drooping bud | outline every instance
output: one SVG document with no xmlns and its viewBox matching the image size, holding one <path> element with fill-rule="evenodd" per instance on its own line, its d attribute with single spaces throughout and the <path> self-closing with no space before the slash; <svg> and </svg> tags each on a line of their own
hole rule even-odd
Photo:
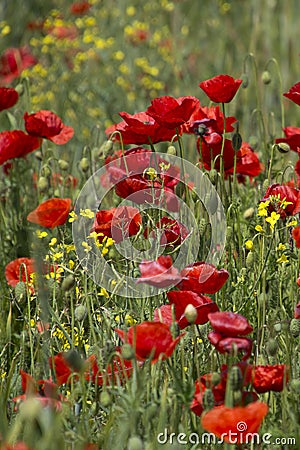
<svg viewBox="0 0 300 450">
<path fill-rule="evenodd" d="M 112 400 L 110 394 L 106 391 L 102 391 L 100 395 L 100 403 L 105 407 L 109 406 L 110 405 Z"/>
<path fill-rule="evenodd" d="M 212 373 L 211 382 L 213 386 L 215 386 L 219 384 L 221 380 L 221 377 L 219 373 L 215 372 Z"/>
<path fill-rule="evenodd" d="M 75 310 L 74 314 L 76 319 L 81 322 L 82 320 L 83 322 L 87 315 L 87 308 L 83 305 L 78 305 L 75 309 Z"/>
<path fill-rule="evenodd" d="M 290 151 L 290 147 L 289 144 L 285 143 L 286 142 L 283 142 L 275 144 L 276 148 L 279 152 L 284 154 L 289 152 Z"/>
<path fill-rule="evenodd" d="M 59 159 L 58 161 L 58 165 L 60 169 L 60 170 L 65 171 L 67 171 L 69 169 L 69 165 L 68 161 L 67 161 L 63 159 Z"/>
<path fill-rule="evenodd" d="M 266 349 L 267 347 L 267 352 L 270 356 L 274 356 L 276 355 L 278 350 L 278 346 L 277 342 L 274 338 L 270 338 L 268 342 L 267 341 Z"/>
<path fill-rule="evenodd" d="M 240 78 L 242 79 L 242 82 L 241 87 L 245 89 L 246 88 L 248 87 L 249 83 L 249 78 L 247 73 L 243 73 Z"/>
<path fill-rule="evenodd" d="M 88 158 L 84 157 L 80 160 L 80 161 L 79 165 L 81 169 L 84 173 L 88 171 L 90 166 L 90 164 Z"/>
<path fill-rule="evenodd" d="M 255 211 L 256 210 L 252 207 L 248 208 L 245 210 L 243 215 L 244 219 L 248 219 L 252 217 Z"/>
<path fill-rule="evenodd" d="M 128 441 L 127 450 L 143 450 L 143 443 L 139 436 L 131 436 Z"/>
<path fill-rule="evenodd" d="M 211 169 L 208 175 L 210 180 L 213 185 L 216 185 L 218 177 L 218 173 L 216 169 Z"/>
<path fill-rule="evenodd" d="M 246 267 L 249 268 L 253 267 L 254 262 L 255 258 L 254 257 L 255 255 L 253 251 L 249 251 L 249 252 L 246 257 Z"/>
<path fill-rule="evenodd" d="M 178 154 L 177 153 L 175 146 L 171 145 L 169 145 L 167 149 L 167 154 L 174 155 Z"/>
<path fill-rule="evenodd" d="M 44 192 L 48 190 L 49 186 L 48 179 L 46 177 L 42 176 L 38 179 L 37 186 L 40 192 Z"/>
<path fill-rule="evenodd" d="M 63 292 L 67 292 L 71 290 L 75 283 L 75 277 L 71 274 L 67 276 L 66 276 L 63 281 L 61 287 L 61 288 Z"/>
<path fill-rule="evenodd" d="M 122 357 L 126 360 L 130 360 L 134 358 L 134 351 L 131 345 L 127 343 L 125 345 L 124 343 L 122 347 L 121 348 L 121 353 Z"/>
<path fill-rule="evenodd" d="M 270 84 L 272 79 L 271 80 L 271 75 L 269 71 L 268 70 L 264 70 L 266 71 L 263 71 L 262 75 L 261 79 L 262 77 L 262 82 L 266 85 Z"/>
<path fill-rule="evenodd" d="M 185 317 L 190 324 L 192 324 L 196 321 L 198 314 L 196 308 L 192 304 L 188 304 L 185 309 L 184 314 Z"/>
</svg>

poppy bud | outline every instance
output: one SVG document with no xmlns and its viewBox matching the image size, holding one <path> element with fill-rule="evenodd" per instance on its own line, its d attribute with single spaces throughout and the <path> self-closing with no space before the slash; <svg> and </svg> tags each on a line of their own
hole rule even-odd
<svg viewBox="0 0 300 450">
<path fill-rule="evenodd" d="M 275 144 L 276 148 L 279 152 L 284 154 L 289 152 L 290 151 L 290 147 L 289 144 L 288 144 L 284 142 L 280 142 L 282 143 Z"/>
<path fill-rule="evenodd" d="M 252 207 L 249 208 L 245 210 L 243 215 L 244 219 L 248 219 L 252 217 L 255 211 L 256 210 Z"/>
<path fill-rule="evenodd" d="M 88 158 L 84 157 L 83 157 L 80 162 L 79 165 L 81 169 L 84 173 L 88 171 L 90 166 Z"/>
<path fill-rule="evenodd" d="M 252 149 L 256 149 L 259 143 L 257 136 L 250 136 L 248 142 L 250 146 Z"/>
<path fill-rule="evenodd" d="M 263 183 L 263 184 L 262 188 L 263 186 L 263 191 L 266 191 L 268 188 L 270 183 L 268 179 L 265 179 Z"/>
<path fill-rule="evenodd" d="M 241 133 L 235 132 L 232 137 L 232 146 L 235 152 L 238 152 L 240 149 L 242 145 L 242 138 L 240 134 Z"/>
<path fill-rule="evenodd" d="M 300 321 L 297 319 L 293 318 L 290 323 L 290 332 L 292 336 L 296 338 L 297 337 L 300 335 Z"/>
<path fill-rule="evenodd" d="M 61 159 L 59 159 L 58 163 L 60 170 L 65 171 L 67 171 L 69 167 L 69 163 L 65 160 Z"/>
<path fill-rule="evenodd" d="M 215 372 L 212 373 L 211 382 L 213 386 L 215 386 L 219 384 L 221 380 L 221 377 L 219 373 Z"/>
<path fill-rule="evenodd" d="M 130 360 L 134 358 L 134 351 L 131 345 L 127 343 L 128 344 L 124 344 L 121 348 L 121 352 L 122 356 L 125 360 Z"/>
<path fill-rule="evenodd" d="M 112 150 L 114 142 L 110 139 L 109 139 L 104 143 L 103 150 L 105 155 L 111 150 Z"/>
<path fill-rule="evenodd" d="M 177 154 L 175 146 L 171 145 L 169 146 L 168 146 L 167 150 L 167 154 L 174 155 L 176 155 Z"/>
<path fill-rule="evenodd" d="M 213 408 L 215 403 L 214 395 L 211 389 L 207 389 L 204 391 L 203 398 L 203 405 L 205 410 L 209 410 Z"/>
<path fill-rule="evenodd" d="M 246 88 L 248 87 L 249 83 L 249 78 L 247 74 L 245 73 L 244 72 L 241 76 L 242 82 L 241 87 L 245 89 Z"/>
<path fill-rule="evenodd" d="M 132 436 L 128 441 L 127 450 L 143 450 L 143 443 L 141 439 L 137 436 Z"/>
<path fill-rule="evenodd" d="M 212 184 L 215 185 L 216 185 L 217 180 L 218 176 L 218 173 L 216 169 L 211 169 L 213 170 L 210 170 L 209 174 L 209 178 Z"/>
<path fill-rule="evenodd" d="M 86 318 L 87 314 L 87 309 L 84 305 L 80 305 L 76 307 L 75 310 L 74 315 L 75 313 L 75 317 L 78 321 L 82 321 Z"/>
<path fill-rule="evenodd" d="M 25 282 L 21 282 L 23 281 L 19 282 L 18 282 L 15 287 L 15 295 L 18 301 L 20 301 L 24 298 L 26 297 L 26 286 Z"/>
<path fill-rule="evenodd" d="M 282 326 L 280 322 L 276 323 L 274 325 L 274 330 L 278 333 L 282 330 Z"/>
<path fill-rule="evenodd" d="M 276 340 L 272 338 L 268 341 L 266 348 L 267 346 L 267 351 L 270 356 L 275 356 L 277 352 L 278 348 L 278 345 Z"/>
<path fill-rule="evenodd" d="M 242 392 L 239 390 L 237 390 L 233 392 L 233 399 L 234 405 L 239 405 L 242 399 Z"/>
<path fill-rule="evenodd" d="M 75 371 L 79 372 L 83 369 L 85 365 L 84 361 L 81 357 L 79 353 L 75 350 L 70 350 L 65 354 L 65 358 L 67 362 L 68 365 Z"/>
<path fill-rule="evenodd" d="M 49 166 L 46 165 L 42 167 L 41 172 L 43 177 L 50 177 L 51 173 L 51 170 Z"/>
<path fill-rule="evenodd" d="M 49 184 L 47 178 L 42 176 L 43 177 L 40 177 L 37 183 L 37 186 L 40 192 L 46 192 L 44 191 L 48 190 Z"/>
<path fill-rule="evenodd" d="M 66 276 L 62 283 L 61 288 L 63 292 L 67 292 L 71 290 L 75 283 L 75 277 L 71 274 L 67 276 Z"/>
<path fill-rule="evenodd" d="M 43 157 L 41 151 L 37 150 L 39 151 L 35 151 L 34 153 L 35 157 L 38 161 L 42 161 L 43 159 Z"/>
<path fill-rule="evenodd" d="M 262 82 L 266 85 L 270 84 L 271 80 L 271 75 L 269 71 L 268 70 L 264 70 L 266 71 L 263 71 L 262 76 Z"/>
<path fill-rule="evenodd" d="M 102 391 L 100 395 L 100 403 L 105 407 L 109 406 L 111 403 L 111 398 L 110 394 L 106 391 Z"/>
<path fill-rule="evenodd" d="M 253 251 L 251 251 L 247 254 L 246 261 L 246 266 L 247 268 L 251 268 L 253 266 L 255 259 L 255 255 Z"/>
<path fill-rule="evenodd" d="M 290 386 L 291 388 L 294 392 L 299 393 L 300 393 L 300 380 L 298 379 L 293 379 L 292 381 L 291 379 Z"/>
<path fill-rule="evenodd" d="M 19 96 L 22 96 L 24 92 L 24 85 L 20 83 L 21 84 L 18 84 L 15 88 L 16 91 L 18 92 Z"/>
<path fill-rule="evenodd" d="M 243 377 L 240 368 L 237 366 L 233 366 L 231 369 L 229 378 L 231 387 L 234 391 L 237 391 L 241 389 L 243 384 Z"/>
<path fill-rule="evenodd" d="M 196 308 L 191 304 L 188 304 L 185 309 L 184 314 L 185 317 L 190 324 L 193 324 L 197 318 L 198 315 L 197 312 Z"/>
<path fill-rule="evenodd" d="M 206 229 L 206 221 L 203 217 L 201 220 L 200 218 L 199 226 L 199 230 L 201 236 L 205 231 Z"/>
</svg>

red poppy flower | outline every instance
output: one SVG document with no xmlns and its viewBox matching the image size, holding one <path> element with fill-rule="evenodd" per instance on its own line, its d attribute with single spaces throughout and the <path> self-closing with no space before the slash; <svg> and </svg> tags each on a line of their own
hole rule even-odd
<svg viewBox="0 0 300 450">
<path fill-rule="evenodd" d="M 288 381 L 287 367 L 283 364 L 281 365 L 270 365 L 262 366 L 258 365 L 253 368 L 253 381 L 252 383 L 254 388 L 259 394 L 271 391 L 281 392 Z"/>
<path fill-rule="evenodd" d="M 110 362 L 106 366 L 104 370 L 100 371 L 97 360 L 95 355 L 91 355 L 87 360 L 88 369 L 85 371 L 84 376 L 87 381 L 91 381 L 97 385 L 101 386 L 105 384 L 112 385 L 110 384 L 125 383 L 132 373 L 133 369 L 132 364 L 130 360 L 125 360 L 121 355 L 120 351 L 120 347 L 117 347 L 113 356 Z"/>
<path fill-rule="evenodd" d="M 292 235 L 294 240 L 295 240 L 296 246 L 298 248 L 300 248 L 300 226 L 296 226 L 292 231 Z"/>
<path fill-rule="evenodd" d="M 298 148 L 300 148 L 300 128 L 292 126 L 291 126 L 283 128 L 286 138 L 277 138 L 275 141 L 277 144 L 283 142 L 288 144 L 293 151 L 298 152 Z"/>
<path fill-rule="evenodd" d="M 198 85 L 206 94 L 210 100 L 216 103 L 227 103 L 231 101 L 237 92 L 242 82 L 242 79 L 235 79 L 228 75 L 222 74 L 202 82 Z"/>
<path fill-rule="evenodd" d="M 142 218 L 138 209 L 130 206 L 121 206 L 116 208 L 112 208 L 109 210 L 101 210 L 97 212 L 94 224 L 92 230 L 98 233 L 103 233 L 103 236 L 98 236 L 99 242 L 102 242 L 105 236 L 113 238 L 117 244 L 126 238 L 137 234 L 142 224 Z"/>
<path fill-rule="evenodd" d="M 33 136 L 37 136 L 43 138 L 49 139 L 56 144 L 61 145 L 66 143 L 72 138 L 74 134 L 74 130 L 72 127 L 64 125 L 60 118 L 54 113 L 50 111 L 46 110 L 42 110 L 30 115 L 26 112 L 24 115 L 25 126 L 27 133 Z"/>
<path fill-rule="evenodd" d="M 268 412 L 268 405 L 264 403 L 256 401 L 244 407 L 237 406 L 239 407 L 230 408 L 223 405 L 215 407 L 203 415 L 201 419 L 202 427 L 207 431 L 213 433 L 218 437 L 230 444 L 243 443 L 247 443 L 251 441 L 251 433 L 257 433 L 264 418 Z M 242 423 L 243 428 L 239 427 Z"/>
<path fill-rule="evenodd" d="M 117 124 L 111 126 L 106 129 L 105 132 L 108 137 L 115 131 L 119 131 L 122 136 L 122 140 L 124 144 L 146 145 L 151 143 L 153 144 L 161 142 L 170 141 L 176 133 L 176 129 L 168 129 L 160 125 L 149 115 L 145 112 L 141 112 L 131 115 L 126 112 L 120 112 L 119 114 L 124 120 Z M 120 141 L 120 137 L 117 132 L 113 138 Z"/>
<path fill-rule="evenodd" d="M 179 336 L 175 339 L 173 339 L 169 326 L 165 324 L 156 322 L 143 322 L 143 323 L 130 327 L 127 333 L 117 328 L 116 331 L 123 342 L 127 342 L 134 347 L 137 359 L 141 361 L 145 361 L 151 357 L 151 364 L 156 363 L 160 357 L 164 358 L 171 356 L 180 339 L 184 336 L 184 333 Z"/>
<path fill-rule="evenodd" d="M 231 116 L 225 118 L 225 131 L 224 128 L 224 116 L 221 110 L 219 105 L 216 106 L 204 107 L 199 106 L 199 107 L 191 116 L 188 122 L 182 126 L 183 133 L 194 134 L 208 137 L 207 136 L 213 132 L 221 135 L 225 132 L 230 132 L 234 131 L 233 123 L 237 122 L 237 119 L 235 117 Z"/>
<path fill-rule="evenodd" d="M 242 337 L 231 337 L 225 336 L 218 332 L 213 331 L 208 334 L 208 338 L 211 343 L 216 349 L 220 354 L 227 353 L 231 354 L 236 351 L 240 351 L 244 352 L 243 361 L 246 361 L 250 357 L 252 349 L 252 340 L 248 338 Z"/>
<path fill-rule="evenodd" d="M 27 219 L 28 221 L 39 225 L 48 228 L 53 228 L 57 226 L 61 225 L 65 223 L 68 217 L 70 211 L 71 205 L 71 199 L 67 198 L 66 199 L 58 198 L 52 198 L 47 200 L 42 203 L 34 210 L 28 214 Z"/>
<path fill-rule="evenodd" d="M 144 283 L 160 288 L 164 288 L 172 285 L 176 285 L 181 279 L 178 270 L 173 266 L 173 262 L 171 256 L 167 255 L 158 257 L 156 261 L 142 261 L 139 265 L 141 277 L 136 280 L 137 283 Z"/>
<path fill-rule="evenodd" d="M 145 230 L 144 234 L 145 238 L 150 237 L 154 240 L 158 234 L 160 240 L 160 245 L 166 245 L 174 247 L 181 244 L 185 240 L 189 233 L 186 227 L 181 223 L 174 219 L 164 216 L 156 224 L 156 228 L 150 232 L 148 229 Z"/>
<path fill-rule="evenodd" d="M 6 131 L 0 132 L 0 165 L 11 159 L 23 157 L 35 150 L 39 148 L 41 144 L 41 139 L 27 134 L 20 130 L 15 130 L 11 131 Z"/>
<path fill-rule="evenodd" d="M 220 311 L 211 313 L 208 317 L 211 325 L 214 330 L 215 331 L 229 337 L 244 336 L 252 332 L 253 328 L 245 317 L 237 313 L 229 312 L 227 311 L 223 312 Z"/>
<path fill-rule="evenodd" d="M 161 305 L 160 307 L 155 309 L 153 315 L 153 321 L 156 322 L 160 322 L 170 326 L 174 323 L 173 316 L 173 309 L 171 304 Z"/>
<path fill-rule="evenodd" d="M 18 442 L 12 445 L 6 444 L 5 444 L 1 446 L 1 450 L 32 450 L 31 448 L 27 446 L 28 445 L 23 442 Z"/>
<path fill-rule="evenodd" d="M 36 58 L 32 55 L 27 47 L 22 47 L 20 48 L 9 48 L 4 51 L 0 58 L 0 84 L 9 84 L 15 79 L 19 77 L 24 69 L 28 68 L 36 64 L 37 62 Z"/>
<path fill-rule="evenodd" d="M 63 384 L 67 383 L 70 378 L 70 377 L 73 372 L 66 358 L 65 357 L 63 352 L 59 352 L 58 354 L 53 357 L 49 357 L 49 364 L 52 369 L 55 373 L 56 381 L 59 386 Z"/>
<path fill-rule="evenodd" d="M 300 303 L 299 301 L 295 307 L 294 312 L 294 317 L 295 319 L 299 319 L 300 317 Z M 299 277 L 297 281 L 298 286 L 300 287 L 300 274 Z"/>
<path fill-rule="evenodd" d="M 191 411 L 198 416 L 201 416 L 204 410 L 203 400 L 204 398 L 204 394 L 207 388 L 211 388 L 214 398 L 214 406 L 219 406 L 223 404 L 225 399 L 226 388 L 226 384 L 221 377 L 220 382 L 216 385 L 212 385 L 212 374 L 210 373 L 202 376 L 196 380 L 195 384 L 195 388 L 194 397 L 192 402 L 190 406 Z"/>
<path fill-rule="evenodd" d="M 66 39 L 71 41 L 77 38 L 78 34 L 78 30 L 76 26 L 74 25 L 64 25 L 59 26 L 52 26 L 47 29 L 47 33 L 52 36 L 53 36 L 57 39 Z"/>
<path fill-rule="evenodd" d="M 291 87 L 288 92 L 283 94 L 286 97 L 291 100 L 298 105 L 300 105 L 300 82 L 298 82 Z"/>
<path fill-rule="evenodd" d="M 25 264 L 26 268 L 28 280 L 30 282 L 30 275 L 35 272 L 34 263 L 34 259 L 30 258 L 22 257 L 23 258 L 18 258 L 12 261 L 6 265 L 5 271 L 5 275 L 7 282 L 10 286 L 15 287 L 19 281 L 26 282 L 26 273 L 24 267 Z M 20 270 L 22 264 L 22 271 Z M 20 278 L 20 273 L 21 275 L 21 281 Z"/>
<path fill-rule="evenodd" d="M 254 177 L 260 174 L 263 167 L 259 160 L 258 156 L 251 148 L 247 142 L 243 142 L 241 148 L 236 154 L 236 173 L 237 175 Z M 205 136 L 198 139 L 197 144 L 198 150 L 200 154 L 200 161 L 204 166 L 205 169 L 210 170 L 212 165 L 212 161 L 216 160 L 214 166 L 215 170 L 220 170 L 220 158 L 217 158 L 218 155 L 221 155 L 222 141 L 212 141 L 206 142 Z M 234 173 L 234 160 L 235 152 L 232 146 L 232 142 L 225 138 L 223 153 L 224 171 L 226 176 Z"/>
<path fill-rule="evenodd" d="M 208 297 L 191 291 L 170 291 L 166 294 L 171 305 L 174 305 L 175 309 L 175 316 L 180 328 L 182 329 L 190 325 L 185 316 L 185 311 L 186 307 L 190 304 L 194 306 L 197 312 L 197 317 L 194 323 L 201 325 L 207 323 L 209 319 L 208 316 L 211 313 L 218 311 L 219 309 L 216 303 Z"/>
<path fill-rule="evenodd" d="M 79 15 L 79 16 L 83 15 L 88 12 L 92 5 L 87 1 L 77 1 L 79 2 L 74 2 L 70 7 L 70 12 L 74 15 Z"/>
<path fill-rule="evenodd" d="M 17 103 L 19 96 L 18 92 L 13 88 L 1 87 L 0 88 L 0 111 L 11 108 L 13 106 Z"/>
<path fill-rule="evenodd" d="M 275 211 L 280 214 L 281 218 L 285 218 L 287 216 L 291 216 L 296 214 L 300 212 L 300 192 L 298 189 L 276 183 L 269 186 L 262 200 L 262 202 L 270 200 L 269 211 Z M 288 202 L 285 208 L 282 208 L 281 204 L 283 201 Z"/>
<path fill-rule="evenodd" d="M 43 406 L 53 408 L 57 411 L 61 410 L 61 402 L 65 400 L 63 398 L 57 391 L 59 386 L 51 381 L 53 380 L 40 380 L 36 381 L 33 377 L 21 369 L 20 371 L 22 382 L 22 389 L 24 394 L 11 399 L 16 403 L 17 407 L 19 403 L 26 400 L 31 397 L 33 397 L 39 401 Z"/>
<path fill-rule="evenodd" d="M 227 280 L 230 274 L 224 269 L 218 270 L 214 265 L 203 262 L 197 262 L 188 266 L 181 271 L 182 280 L 179 286 L 181 290 L 190 290 L 194 292 L 199 293 L 213 294 L 220 290 Z"/>
<path fill-rule="evenodd" d="M 179 127 L 188 121 L 193 113 L 200 107 L 200 103 L 198 99 L 194 97 L 188 96 L 184 97 L 174 98 L 170 96 L 163 96 L 152 100 L 151 105 L 146 111 L 147 114 L 152 117 L 162 126 L 173 130 Z"/>
</svg>

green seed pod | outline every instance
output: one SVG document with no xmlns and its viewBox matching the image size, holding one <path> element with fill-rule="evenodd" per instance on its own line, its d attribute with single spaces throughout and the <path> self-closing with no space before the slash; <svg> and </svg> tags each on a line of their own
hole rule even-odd
<svg viewBox="0 0 300 450">
<path fill-rule="evenodd" d="M 58 165 L 60 169 L 60 170 L 65 171 L 67 171 L 69 169 L 69 165 L 68 161 L 61 159 L 59 159 L 58 164 Z"/>
<path fill-rule="evenodd" d="M 289 144 L 285 143 L 286 142 L 282 142 L 274 145 L 276 145 L 276 148 L 279 152 L 284 154 L 289 152 L 290 151 L 290 147 Z"/>
<path fill-rule="evenodd" d="M 127 343 L 125 345 L 124 343 L 122 347 L 121 348 L 121 353 L 122 357 L 126 360 L 130 360 L 134 358 L 134 351 L 131 345 Z"/>
<path fill-rule="evenodd" d="M 26 296 L 26 283 L 21 281 L 17 283 L 15 287 L 15 295 L 17 300 L 19 301 L 23 300 Z"/>
<path fill-rule="evenodd" d="M 262 76 L 262 82 L 266 85 L 270 84 L 272 79 L 271 80 L 271 75 L 269 71 L 268 70 L 264 70 L 266 71 L 263 71 Z"/>
<path fill-rule="evenodd" d="M 214 395 L 211 389 L 207 388 L 204 392 L 203 397 L 203 405 L 205 410 L 209 410 L 213 408 L 215 403 L 215 400 Z"/>
<path fill-rule="evenodd" d="M 100 403 L 105 407 L 109 406 L 110 405 L 112 400 L 110 394 L 106 391 L 102 391 L 100 395 Z"/>
<path fill-rule="evenodd" d="M 230 384 L 231 388 L 235 391 L 237 391 L 241 389 L 243 384 L 243 377 L 240 368 L 237 366 L 233 366 L 231 369 L 229 377 Z"/>
<path fill-rule="evenodd" d="M 240 149 L 242 145 L 242 138 L 240 134 L 241 133 L 235 132 L 232 137 L 232 146 L 235 152 L 238 152 Z"/>
<path fill-rule="evenodd" d="M 241 86 L 243 87 L 241 88 L 245 88 L 244 89 L 248 87 L 249 83 L 249 79 L 248 74 L 244 73 L 241 76 L 242 82 Z"/>
<path fill-rule="evenodd" d="M 192 304 L 188 304 L 185 309 L 184 314 L 185 318 L 187 319 L 188 323 L 192 324 L 196 321 L 198 314 L 196 308 Z"/>
<path fill-rule="evenodd" d="M 221 381 L 221 377 L 219 373 L 215 372 L 212 373 L 211 381 L 213 386 L 214 386 L 218 385 Z"/>
<path fill-rule="evenodd" d="M 278 346 L 277 342 L 274 338 L 270 338 L 266 346 L 267 352 L 270 356 L 274 356 L 276 355 L 278 350 Z"/>
<path fill-rule="evenodd" d="M 87 315 L 87 309 L 84 305 L 80 305 L 75 308 L 75 313 L 74 311 L 75 317 L 76 319 L 81 322 L 82 320 L 83 322 Z"/>
<path fill-rule="evenodd" d="M 139 436 L 131 436 L 128 441 L 127 450 L 143 450 L 143 443 Z"/>
<path fill-rule="evenodd" d="M 46 177 L 42 176 L 38 179 L 37 186 L 40 192 L 44 192 L 48 190 L 49 186 L 48 179 Z"/>
<path fill-rule="evenodd" d="M 299 393 L 300 393 L 300 380 L 298 379 L 293 379 L 292 381 L 291 379 L 290 386 L 291 388 L 294 392 Z"/>
<path fill-rule="evenodd" d="M 216 185 L 218 177 L 218 173 L 216 169 L 211 169 L 213 170 L 210 170 L 209 174 L 209 178 L 212 184 L 215 185 Z"/>
<path fill-rule="evenodd" d="M 174 155 L 178 154 L 177 153 L 175 146 L 171 145 L 169 146 L 168 146 L 167 150 L 167 154 Z"/>
<path fill-rule="evenodd" d="M 300 335 L 300 320 L 293 318 L 290 323 L 290 332 L 292 336 L 296 338 L 297 337 Z"/>
<path fill-rule="evenodd" d="M 70 274 L 71 275 L 66 276 L 63 281 L 61 287 L 61 288 L 63 292 L 67 292 L 71 290 L 74 287 L 75 283 L 75 279 L 74 275 Z"/>
<path fill-rule="evenodd" d="M 83 157 L 80 162 L 79 165 L 81 169 L 84 173 L 88 171 L 90 167 L 90 164 L 88 158 L 84 157 Z"/>
</svg>

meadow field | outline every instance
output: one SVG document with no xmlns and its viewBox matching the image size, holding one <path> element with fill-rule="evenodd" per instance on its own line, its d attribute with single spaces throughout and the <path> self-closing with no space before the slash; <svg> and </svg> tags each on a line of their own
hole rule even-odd
<svg viewBox="0 0 300 450">
<path fill-rule="evenodd" d="M 298 1 L 292 0 L 152 0 L 148 2 L 104 0 L 25 0 L 19 4 L 6 0 L 0 3 L 0 383 L 0 450 L 63 450 L 298 449 L 300 445 L 300 112 Z"/>
</svg>

